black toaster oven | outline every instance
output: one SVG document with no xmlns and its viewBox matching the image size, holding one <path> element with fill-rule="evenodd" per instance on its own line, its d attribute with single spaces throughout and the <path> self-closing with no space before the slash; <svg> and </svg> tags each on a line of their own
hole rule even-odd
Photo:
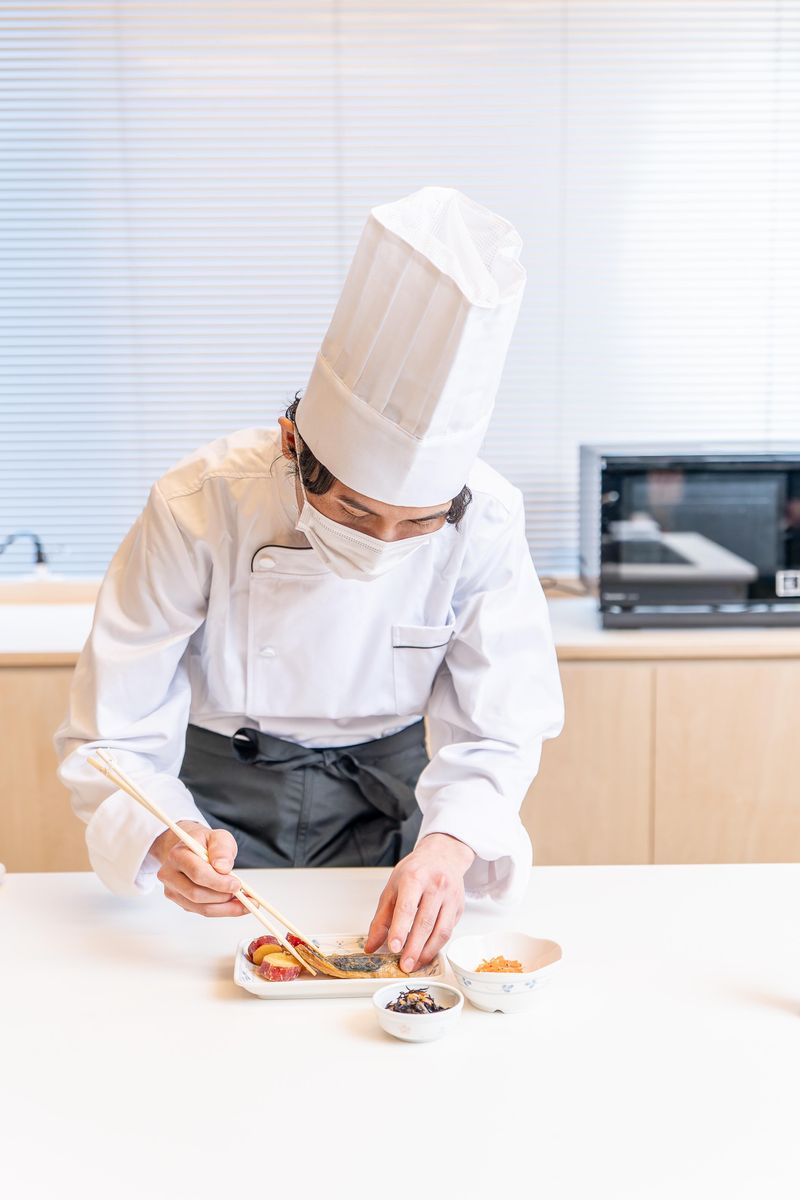
<svg viewBox="0 0 800 1200">
<path fill-rule="evenodd" d="M 760 625 L 800 625 L 800 446 L 734 444 L 686 445 L 583 445 L 580 449 L 580 567 L 582 580 L 597 591 L 604 627 L 741 624 Z"/>
</svg>

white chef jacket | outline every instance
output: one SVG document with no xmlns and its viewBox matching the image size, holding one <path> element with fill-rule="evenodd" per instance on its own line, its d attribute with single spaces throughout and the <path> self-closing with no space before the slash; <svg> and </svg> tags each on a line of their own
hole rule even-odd
<svg viewBox="0 0 800 1200">
<path fill-rule="evenodd" d="M 464 841 L 477 855 L 465 878 L 466 894 L 510 904 L 525 889 L 532 847 L 519 817 L 520 804 L 539 764 L 543 739 L 557 735 L 563 724 L 563 701 L 547 607 L 525 539 L 521 492 L 479 459 L 467 479 L 474 497 L 459 528 L 446 524 L 406 560 L 374 581 L 344 580 L 328 569 L 296 528 L 298 509 L 290 463 L 282 456 L 279 429 L 243 429 L 209 443 L 178 463 L 153 485 L 146 505 L 115 553 L 99 591 L 91 631 L 76 665 L 67 715 L 54 736 L 60 778 L 70 791 L 74 810 L 84 822 L 91 865 L 108 888 L 122 895 L 151 889 L 159 866 L 148 848 L 165 827 L 85 761 L 98 746 L 110 746 L 120 765 L 173 819 L 206 822 L 179 776 L 188 723 L 228 735 L 245 725 L 310 747 L 354 744 L 393 733 L 426 715 L 430 758 L 419 779 L 415 794 L 423 815 L 419 837 L 441 831 Z"/>
</svg>

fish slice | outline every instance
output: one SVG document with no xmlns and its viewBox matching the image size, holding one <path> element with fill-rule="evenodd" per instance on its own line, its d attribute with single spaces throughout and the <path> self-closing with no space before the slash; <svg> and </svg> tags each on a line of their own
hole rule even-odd
<svg viewBox="0 0 800 1200">
<path fill-rule="evenodd" d="M 400 955 L 391 953 L 368 954 L 363 952 L 340 954 L 323 954 L 314 947 L 289 936 L 297 953 L 307 965 L 326 975 L 342 979 L 365 978 L 410 978 L 409 973 L 402 970 L 399 964 Z M 435 960 L 426 966 L 421 966 L 413 973 L 415 977 L 426 977 L 437 973 L 437 962 Z"/>
</svg>

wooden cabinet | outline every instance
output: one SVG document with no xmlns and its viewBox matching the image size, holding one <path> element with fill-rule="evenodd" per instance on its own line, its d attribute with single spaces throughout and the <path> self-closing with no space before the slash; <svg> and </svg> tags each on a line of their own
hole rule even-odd
<svg viewBox="0 0 800 1200">
<path fill-rule="evenodd" d="M 654 788 L 655 807 L 654 862 L 783 862 L 800 860 L 800 795 L 797 780 L 800 759 L 800 661 L 662 662 L 656 670 Z"/>
<path fill-rule="evenodd" d="M 534 860 L 541 864 L 755 862 L 800 861 L 800 805 L 796 781 L 800 756 L 800 635 L 784 631 L 742 632 L 738 643 L 728 630 L 722 640 L 700 640 L 675 632 L 667 643 L 664 634 L 639 639 L 643 649 L 657 650 L 662 657 L 636 660 L 634 640 L 610 641 L 568 650 L 561 667 L 566 709 L 565 729 L 560 738 L 544 744 L 541 769 L 523 805 L 523 818 L 534 842 Z M 693 657 L 676 658 L 681 649 Z"/>
<path fill-rule="evenodd" d="M 595 863 L 619 864 L 649 862 L 652 854 L 652 764 L 654 668 L 648 663 L 569 662 L 560 664 L 566 715 L 564 731 L 558 738 L 545 742 L 539 774 L 523 805 L 522 816 L 533 840 L 536 863 L 586 864 Z"/>
<path fill-rule="evenodd" d="M 0 859 L 10 871 L 85 870 L 89 866 L 84 837 L 85 826 L 72 812 L 67 791 L 55 776 L 57 762 L 51 739 L 66 712 L 68 692 L 73 670 L 72 665 L 59 666 L 0 666 Z"/>
<path fill-rule="evenodd" d="M 543 864 L 800 861 L 800 808 L 796 780 L 800 747 L 800 629 L 751 630 L 601 631 L 590 600 L 555 600 L 550 606 L 565 695 L 566 723 L 561 737 L 545 742 L 540 770 L 521 812 L 534 842 L 535 862 Z M 77 653 L 66 648 L 25 652 L 6 621 L 5 649 L 0 645 L 0 858 L 11 870 L 67 870 L 87 867 L 83 825 L 72 813 L 67 795 L 57 779 L 52 737 L 66 710 L 68 689 Z M 30 628 L 39 632 L 43 623 L 38 618 Z"/>
</svg>

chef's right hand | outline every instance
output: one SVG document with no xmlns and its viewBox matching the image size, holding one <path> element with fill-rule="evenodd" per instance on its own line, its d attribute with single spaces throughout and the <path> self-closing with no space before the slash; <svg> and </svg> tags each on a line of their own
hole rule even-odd
<svg viewBox="0 0 800 1200">
<path fill-rule="evenodd" d="M 236 841 L 227 830 L 213 830 L 202 824 L 190 821 L 178 821 L 180 825 L 205 847 L 211 862 L 207 863 L 181 842 L 169 828 L 157 838 L 150 849 L 161 865 L 156 877 L 163 883 L 165 896 L 187 911 L 210 917 L 241 916 L 247 911 L 234 896 L 240 885 L 230 876 L 238 849 Z"/>
</svg>

